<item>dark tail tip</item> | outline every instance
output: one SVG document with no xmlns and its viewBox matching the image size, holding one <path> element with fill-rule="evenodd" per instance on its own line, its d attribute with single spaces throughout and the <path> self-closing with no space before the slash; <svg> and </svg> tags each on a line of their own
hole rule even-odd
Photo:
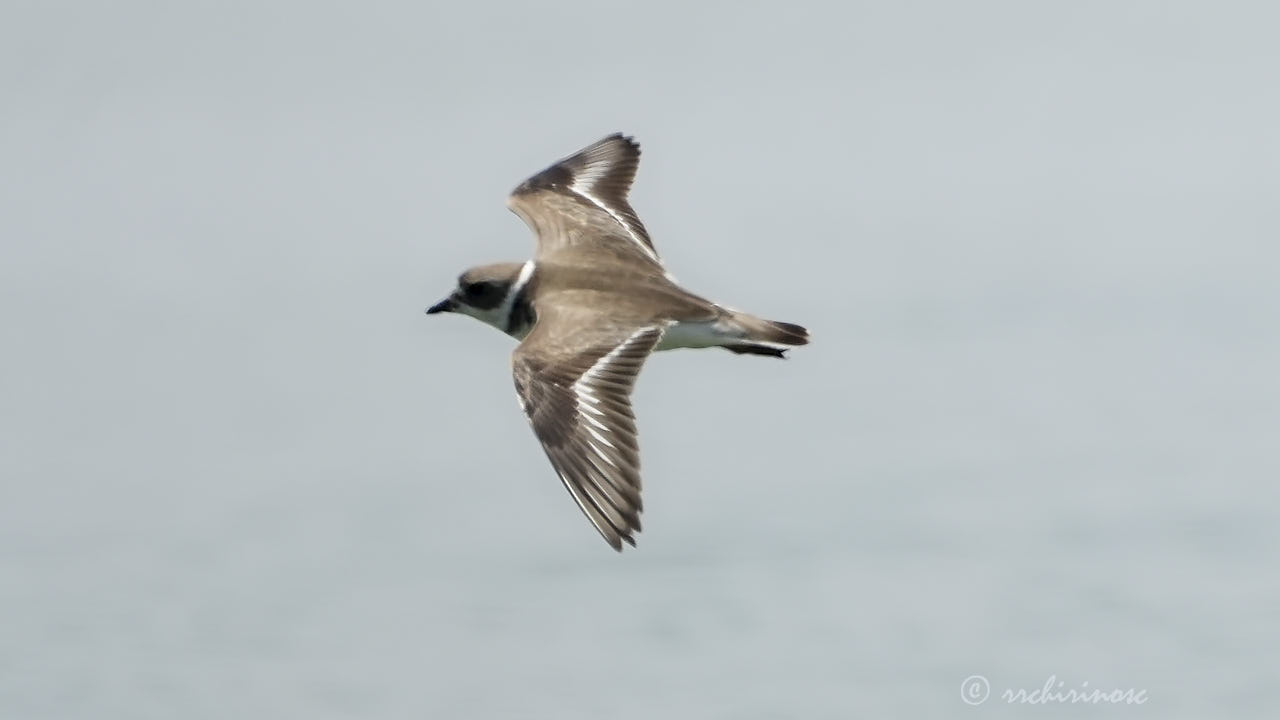
<svg viewBox="0 0 1280 720">
<path fill-rule="evenodd" d="M 768 328 L 766 336 L 752 338 L 758 340 L 763 340 L 796 346 L 808 344 L 809 340 L 808 330 L 804 327 L 796 324 L 776 321 L 766 321 Z"/>
<path fill-rule="evenodd" d="M 724 348 L 736 354 L 749 354 L 776 357 L 785 359 L 785 354 L 786 350 L 771 346 L 743 343 L 745 344 L 723 345 Z"/>
</svg>

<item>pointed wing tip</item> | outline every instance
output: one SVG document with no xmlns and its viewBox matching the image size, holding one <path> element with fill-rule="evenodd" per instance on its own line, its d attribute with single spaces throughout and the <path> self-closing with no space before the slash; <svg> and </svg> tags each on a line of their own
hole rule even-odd
<svg viewBox="0 0 1280 720">
<path fill-rule="evenodd" d="M 603 531 L 601 533 L 608 545 L 616 552 L 621 553 L 625 550 L 624 542 L 632 548 L 636 547 L 636 541 L 633 536 L 633 532 L 638 532 L 638 528 L 634 528 L 620 533 L 606 535 Z"/>
<path fill-rule="evenodd" d="M 601 172 L 601 177 L 621 171 L 626 176 L 625 185 L 629 186 L 639 162 L 641 151 L 640 145 L 632 136 L 619 132 L 615 132 L 579 150 L 574 154 L 561 159 L 557 164 L 564 166 L 573 166 L 574 176 L 597 165 L 597 172 Z"/>
<path fill-rule="evenodd" d="M 541 190 L 563 188 L 573 184 L 582 170 L 593 163 L 605 163 L 610 167 L 619 162 L 625 162 L 628 155 L 631 161 L 625 185 L 629 186 L 640 155 L 640 145 L 633 137 L 619 132 L 615 132 L 557 161 L 524 181 L 513 190 L 511 196 L 525 194 Z"/>
<path fill-rule="evenodd" d="M 634 137 L 620 132 L 614 132 L 579 152 L 585 155 L 590 153 L 590 151 L 610 147 L 616 148 L 618 153 L 631 156 L 632 160 L 638 162 L 641 152 L 641 147 Z"/>
<path fill-rule="evenodd" d="M 640 144 L 635 139 L 633 135 L 629 135 L 623 132 L 614 132 L 601 140 L 600 142 L 604 142 L 617 141 L 625 144 L 638 153 L 640 150 Z"/>
</svg>

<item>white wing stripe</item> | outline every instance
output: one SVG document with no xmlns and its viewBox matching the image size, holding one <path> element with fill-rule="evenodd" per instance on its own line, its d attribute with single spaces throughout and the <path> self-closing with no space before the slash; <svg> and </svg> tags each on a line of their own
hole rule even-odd
<svg viewBox="0 0 1280 720">
<path fill-rule="evenodd" d="M 610 458 L 598 447 L 593 443 L 588 443 L 589 447 L 594 451 L 596 455 L 613 467 L 618 468 L 617 464 Z"/>
<path fill-rule="evenodd" d="M 643 239 L 636 234 L 628 222 L 613 208 L 593 195 L 590 189 L 590 185 L 582 184 L 580 176 L 570 184 L 570 188 L 573 192 L 594 204 L 609 215 L 625 230 L 627 234 L 645 253 L 651 259 L 662 264 L 656 253 Z"/>
<path fill-rule="evenodd" d="M 606 439 L 598 431 L 589 426 L 585 428 L 594 438 L 608 447 L 616 449 L 614 445 Z"/>
<path fill-rule="evenodd" d="M 595 360 L 579 377 L 566 387 L 559 372 L 541 372 L 543 368 L 517 351 L 514 358 L 516 384 L 522 405 L 559 476 L 581 511 L 615 549 L 620 549 L 622 540 L 634 545 L 633 534 L 638 531 L 640 479 L 635 443 L 635 428 L 629 400 L 631 385 L 647 354 L 660 342 L 665 329 L 657 325 L 638 328 Z M 574 408 L 567 408 L 566 390 L 570 392 Z M 545 393 L 556 393 L 545 405 L 542 401 Z M 573 412 L 573 419 L 558 416 L 567 410 Z M 531 335 L 526 344 L 543 338 Z M 551 409 L 558 417 L 546 414 Z"/>
</svg>

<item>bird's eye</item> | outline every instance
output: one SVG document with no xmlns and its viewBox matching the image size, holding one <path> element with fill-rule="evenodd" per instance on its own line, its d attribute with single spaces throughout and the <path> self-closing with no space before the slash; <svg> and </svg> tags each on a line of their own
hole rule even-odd
<svg viewBox="0 0 1280 720">
<path fill-rule="evenodd" d="M 481 282 L 475 282 L 471 283 L 463 284 L 463 293 L 468 297 L 479 297 L 483 295 L 487 289 L 487 283 Z"/>
</svg>

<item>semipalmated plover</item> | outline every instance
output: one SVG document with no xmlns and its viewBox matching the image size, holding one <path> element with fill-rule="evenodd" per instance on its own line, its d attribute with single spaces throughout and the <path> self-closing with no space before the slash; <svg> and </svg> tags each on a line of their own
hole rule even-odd
<svg viewBox="0 0 1280 720">
<path fill-rule="evenodd" d="M 798 325 L 767 320 L 708 301 L 681 288 L 665 270 L 646 231 L 627 198 L 639 162 L 640 148 L 631 138 L 614 133 L 531 177 L 512 191 L 507 204 L 536 234 L 535 258 L 522 263 L 502 263 L 470 268 L 459 277 L 457 289 L 426 313 L 455 312 L 470 315 L 520 340 L 512 359 L 515 385 L 521 405 L 558 475 L 583 513 L 612 547 L 621 551 L 623 541 L 635 546 L 634 534 L 640 531 L 641 483 L 637 433 L 629 397 L 636 378 L 650 352 L 678 348 L 722 347 L 735 353 L 783 357 L 786 349 L 808 343 L 808 330 Z"/>
</svg>

